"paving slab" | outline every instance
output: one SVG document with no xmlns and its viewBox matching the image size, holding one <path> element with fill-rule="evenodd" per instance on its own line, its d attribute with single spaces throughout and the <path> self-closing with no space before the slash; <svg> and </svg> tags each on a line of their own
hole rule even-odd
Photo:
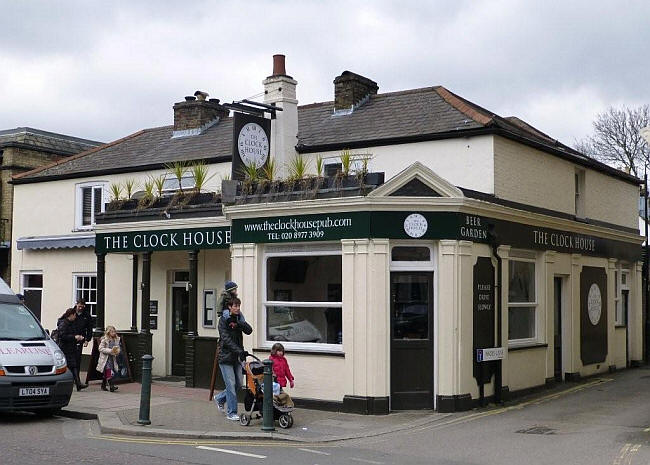
<svg viewBox="0 0 650 465">
<path fill-rule="evenodd" d="M 297 408 L 292 414 L 294 418 L 294 427 L 285 430 L 276 425 L 276 432 L 261 432 L 262 420 L 254 418 L 248 427 L 226 418 L 209 399 L 209 390 L 186 388 L 182 382 L 153 380 L 152 387 L 150 417 L 151 425 L 138 425 L 140 401 L 140 384 L 134 383 L 121 384 L 116 392 L 101 391 L 99 383 L 92 383 L 88 389 L 80 392 L 74 392 L 69 406 L 64 409 L 63 415 L 78 418 L 97 417 L 102 433 L 106 434 L 204 439 L 235 438 L 275 439 L 306 442 L 327 442 L 381 435 L 418 426 L 435 423 L 451 415 L 425 411 L 407 411 L 378 416 L 353 414 Z M 243 412 L 243 405 L 239 405 L 239 412 Z"/>
</svg>

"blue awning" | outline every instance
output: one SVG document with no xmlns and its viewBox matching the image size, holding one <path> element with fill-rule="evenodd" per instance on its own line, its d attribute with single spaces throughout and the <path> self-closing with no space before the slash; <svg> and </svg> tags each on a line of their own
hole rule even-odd
<svg viewBox="0 0 650 465">
<path fill-rule="evenodd" d="M 95 234 L 87 235 L 44 236 L 32 237 L 22 237 L 17 240 L 17 249 L 20 250 L 57 249 L 70 248 L 94 248 L 95 244 Z"/>
</svg>

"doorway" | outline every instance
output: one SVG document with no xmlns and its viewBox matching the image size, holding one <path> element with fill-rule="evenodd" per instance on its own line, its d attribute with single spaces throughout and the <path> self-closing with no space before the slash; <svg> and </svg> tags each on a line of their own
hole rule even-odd
<svg viewBox="0 0 650 465">
<path fill-rule="evenodd" d="M 189 292 L 185 286 L 173 286 L 171 299 L 172 305 L 171 309 L 172 319 L 172 376 L 185 376 L 185 342 L 183 336 L 187 333 L 189 310 Z"/>
<path fill-rule="evenodd" d="M 562 357 L 562 295 L 563 277 L 554 277 L 554 376 L 556 381 L 560 382 L 563 380 Z"/>
<path fill-rule="evenodd" d="M 391 396 L 390 401 L 392 410 L 419 409 L 434 409 L 433 376 L 433 272 L 404 272 L 391 272 L 391 286 L 390 290 L 391 302 L 390 308 L 391 344 L 390 350 L 391 358 Z"/>
</svg>

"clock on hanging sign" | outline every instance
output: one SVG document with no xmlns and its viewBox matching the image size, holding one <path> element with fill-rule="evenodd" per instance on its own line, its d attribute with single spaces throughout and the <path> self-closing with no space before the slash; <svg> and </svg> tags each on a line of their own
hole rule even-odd
<svg viewBox="0 0 650 465">
<path fill-rule="evenodd" d="M 238 136 L 238 149 L 240 157 L 244 165 L 248 166 L 252 165 L 259 169 L 266 163 L 269 155 L 269 141 L 265 131 L 259 124 L 252 122 L 244 125 L 241 129 Z"/>
<path fill-rule="evenodd" d="M 256 170 L 260 170 L 266 166 L 270 158 L 271 120 L 259 116 L 241 113 L 234 113 L 232 145 L 232 180 L 245 180 L 246 167 L 254 166 Z"/>
</svg>

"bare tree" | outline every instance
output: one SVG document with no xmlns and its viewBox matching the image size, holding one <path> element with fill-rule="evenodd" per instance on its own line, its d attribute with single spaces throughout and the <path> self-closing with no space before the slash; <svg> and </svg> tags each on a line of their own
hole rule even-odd
<svg viewBox="0 0 650 465">
<path fill-rule="evenodd" d="M 650 162 L 650 148 L 641 135 L 640 130 L 650 124 L 650 105 L 644 105 L 636 108 L 624 107 L 618 108 L 610 107 L 603 113 L 598 114 L 593 122 L 594 134 L 582 140 L 575 143 L 575 149 L 584 154 L 636 176 L 642 175 L 644 165 Z"/>
</svg>

